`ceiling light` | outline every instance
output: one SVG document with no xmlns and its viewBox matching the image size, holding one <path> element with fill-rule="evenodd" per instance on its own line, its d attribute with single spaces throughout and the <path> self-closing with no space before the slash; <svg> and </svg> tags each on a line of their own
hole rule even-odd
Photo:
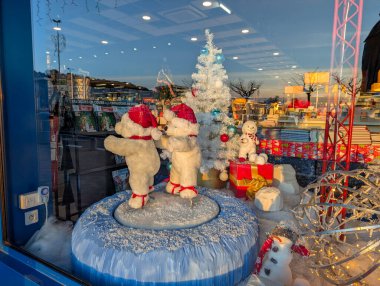
<svg viewBox="0 0 380 286">
<path fill-rule="evenodd" d="M 294 64 L 291 68 L 295 69 L 296 68 L 298 67 L 295 65 Z"/>
<path fill-rule="evenodd" d="M 192 37 L 191 40 L 192 41 L 196 41 L 199 40 L 195 37 Z"/>
<path fill-rule="evenodd" d="M 106 52 L 105 51 L 105 55 L 108 55 L 110 53 Z"/>
<path fill-rule="evenodd" d="M 171 46 L 171 44 L 172 43 L 168 42 L 168 46 Z"/>
<path fill-rule="evenodd" d="M 288 84 L 291 84 L 290 80 L 289 82 L 288 80 Z"/>
<path fill-rule="evenodd" d="M 238 56 L 234 56 L 233 59 L 236 60 L 240 58 Z"/>
<path fill-rule="evenodd" d="M 82 59 L 82 56 L 77 57 L 80 59 Z"/>
<path fill-rule="evenodd" d="M 72 61 L 72 58 L 70 58 L 69 61 Z"/>
<path fill-rule="evenodd" d="M 121 54 L 125 54 L 124 53 L 123 49 L 122 51 L 120 51 Z"/>
<path fill-rule="evenodd" d="M 262 68 L 258 68 L 259 71 L 262 71 L 264 69 Z"/>
<path fill-rule="evenodd" d="M 52 62 L 56 63 L 56 60 L 55 60 Z"/>
<path fill-rule="evenodd" d="M 48 51 L 46 51 L 46 54 L 50 54 L 50 52 Z"/>
<path fill-rule="evenodd" d="M 60 31 L 61 31 L 61 27 L 53 27 L 53 30 Z"/>
<path fill-rule="evenodd" d="M 151 20 L 151 17 L 147 15 L 143 15 L 142 18 L 143 20 L 147 21 Z"/>
<path fill-rule="evenodd" d="M 247 29 L 243 29 L 241 32 L 244 34 L 249 33 L 249 30 Z"/>
<path fill-rule="evenodd" d="M 219 3 L 219 7 L 225 11 L 226 13 L 231 14 L 231 10 L 224 5 L 223 3 Z"/>
<path fill-rule="evenodd" d="M 156 46 L 153 46 L 153 49 L 156 49 Z"/>
<path fill-rule="evenodd" d="M 277 75 L 274 77 L 277 79 L 280 77 Z"/>
<path fill-rule="evenodd" d="M 212 2 L 210 1 L 205 1 L 201 4 L 205 7 L 210 7 L 212 4 Z"/>
<path fill-rule="evenodd" d="M 274 56 L 278 56 L 279 54 L 279 52 L 274 52 L 273 54 Z"/>
<path fill-rule="evenodd" d="M 137 51 L 137 48 L 133 48 L 134 51 Z"/>
<path fill-rule="evenodd" d="M 97 58 L 97 55 L 95 54 L 92 56 L 95 58 Z"/>
</svg>

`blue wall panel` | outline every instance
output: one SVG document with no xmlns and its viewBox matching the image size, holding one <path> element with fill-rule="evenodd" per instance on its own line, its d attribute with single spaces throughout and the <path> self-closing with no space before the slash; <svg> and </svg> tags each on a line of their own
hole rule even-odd
<svg viewBox="0 0 380 286">
<path fill-rule="evenodd" d="M 36 190 L 39 184 L 39 158 L 46 157 L 40 152 L 49 152 L 49 148 L 46 148 L 49 142 L 48 135 L 43 137 L 46 142 L 39 142 L 37 124 L 34 90 L 32 35 L 30 1 L 26 0 L 18 1 L 1 1 L 1 12 L 0 19 L 1 23 L 2 47 L 1 63 L 4 112 L 4 123 L 6 162 L 7 225 L 12 227 L 7 228 L 11 242 L 20 245 L 24 244 L 36 230 L 40 228 L 43 221 L 44 213 L 43 207 L 39 207 L 40 223 L 27 226 L 24 223 L 24 210 L 19 209 L 18 200 L 19 194 Z M 44 143 L 45 148 L 38 147 L 38 143 Z M 49 181 L 49 173 L 44 177 Z"/>
</svg>

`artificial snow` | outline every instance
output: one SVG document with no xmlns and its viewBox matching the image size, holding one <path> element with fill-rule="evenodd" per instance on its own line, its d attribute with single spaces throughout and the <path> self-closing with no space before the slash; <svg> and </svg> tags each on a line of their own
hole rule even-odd
<svg viewBox="0 0 380 286">
<path fill-rule="evenodd" d="M 300 190 L 300 188 L 296 178 L 296 173 L 294 168 L 289 164 L 277 164 L 279 165 L 274 165 L 273 180 L 272 185 L 280 189 L 282 193 L 291 194 L 298 194 Z"/>
<path fill-rule="evenodd" d="M 122 203 L 128 199 L 130 192 L 122 192 L 106 198 L 87 209 L 75 225 L 72 237 L 72 251 L 74 259 L 74 267 L 77 273 L 85 279 L 90 279 L 91 284 L 100 285 L 106 281 L 112 281 L 106 285 L 132 284 L 135 280 L 134 285 L 140 285 L 140 282 L 160 282 L 165 283 L 174 282 L 178 285 L 187 285 L 191 281 L 198 281 L 196 285 L 234 285 L 249 276 L 254 263 L 258 247 L 257 241 L 258 233 L 257 219 L 253 211 L 242 202 L 227 195 L 222 191 L 199 188 L 200 195 L 205 195 L 216 202 L 220 208 L 219 215 L 210 221 L 191 228 L 171 229 L 139 229 L 120 225 L 113 217 L 114 210 Z M 134 211 L 141 213 L 142 209 Z"/>
<path fill-rule="evenodd" d="M 273 178 L 280 182 L 282 182 L 295 178 L 296 174 L 295 169 L 289 164 L 276 164 L 275 166 L 274 164 Z"/>
<path fill-rule="evenodd" d="M 293 179 L 295 180 L 290 180 L 285 182 L 281 182 L 277 184 L 277 186 L 281 191 L 281 192 L 289 194 L 298 194 L 300 189 L 298 184 L 297 180 Z"/>
<path fill-rule="evenodd" d="M 192 200 L 184 199 L 179 196 L 173 195 L 163 192 L 155 192 L 150 194 L 150 200 L 148 204 L 138 211 L 130 207 L 127 202 L 121 203 L 115 212 L 115 219 L 123 225 L 136 228 L 155 229 L 172 229 L 193 227 L 207 222 L 216 217 L 220 210 L 218 205 L 215 201 L 204 195 L 199 195 Z"/>
<path fill-rule="evenodd" d="M 71 263 L 70 259 L 71 251 L 70 247 L 72 226 L 70 222 L 62 222 L 50 217 L 47 223 L 38 231 L 33 236 L 25 246 L 25 249 L 37 256 L 62 268 L 69 271 L 71 270 Z M 281 221 L 296 221 L 291 210 L 300 203 L 300 196 L 296 194 L 287 194 L 283 193 L 283 206 L 282 210 L 273 212 L 267 212 L 260 210 L 255 206 L 253 201 L 248 201 L 240 200 L 255 211 L 258 217 L 259 226 L 260 230 L 259 235 L 258 246 L 261 247 L 268 235 L 277 224 Z M 290 265 L 295 285 L 307 286 L 309 282 L 311 286 L 333 286 L 320 277 L 308 267 L 307 260 L 308 259 L 295 254 Z M 242 286 L 276 286 L 273 282 L 269 282 L 252 274 L 243 282 L 237 285 Z M 367 286 L 375 286 L 379 285 L 380 270 L 379 268 L 364 279 Z M 359 271 L 367 268 L 372 263 L 367 260 L 356 260 L 354 264 L 350 264 L 351 269 Z M 228 200 L 232 200 L 233 192 L 227 189 L 213 191 L 219 193 Z M 108 247 L 112 247 L 112 236 Z M 363 240 L 357 243 L 365 243 Z M 226 257 L 226 262 L 230 259 Z M 170 262 L 175 264 L 175 261 Z"/>
<path fill-rule="evenodd" d="M 71 238 L 73 226 L 71 221 L 60 221 L 53 217 L 49 217 L 41 229 L 34 233 L 34 234 L 29 240 L 24 247 L 29 252 L 40 258 L 66 270 L 71 271 Z"/>
<path fill-rule="evenodd" d="M 270 212 L 282 210 L 283 206 L 283 201 L 281 193 L 279 189 L 275 187 L 264 187 L 259 190 L 255 195 L 254 205 L 259 209 L 265 211 L 272 211 Z"/>
</svg>

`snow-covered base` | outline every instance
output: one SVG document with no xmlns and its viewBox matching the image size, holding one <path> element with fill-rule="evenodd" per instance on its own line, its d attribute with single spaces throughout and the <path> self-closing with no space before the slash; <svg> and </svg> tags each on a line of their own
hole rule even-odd
<svg viewBox="0 0 380 286">
<path fill-rule="evenodd" d="M 150 229 L 138 229 L 121 225 L 113 217 L 114 210 L 129 198 L 130 194 L 126 192 L 118 193 L 111 197 L 106 198 L 87 209 L 75 225 L 72 237 L 72 251 L 74 268 L 77 274 L 87 280 L 93 285 L 224 285 L 235 285 L 247 278 L 253 269 L 258 249 L 258 223 L 254 212 L 242 202 L 216 190 L 201 188 L 199 193 L 215 201 L 220 206 L 220 211 L 217 217 L 205 223 L 191 228 L 154 230 Z"/>
<path fill-rule="evenodd" d="M 156 229 L 156 230 L 189 228 L 197 226 L 207 222 L 215 218 L 219 212 L 219 206 L 215 201 L 204 195 L 199 195 L 192 201 L 184 199 L 178 196 L 172 195 L 165 192 L 156 192 L 150 195 L 149 203 L 142 209 L 137 210 L 130 207 L 127 201 L 121 204 L 117 207 L 114 215 L 116 220 L 123 225 L 136 228 L 147 229 Z"/>
<path fill-rule="evenodd" d="M 68 271 L 71 271 L 71 260 L 70 256 L 71 250 L 71 237 L 73 226 L 72 222 L 68 221 L 60 221 L 53 217 L 49 217 L 40 230 L 37 231 L 29 240 L 24 247 L 28 251 L 36 256 Z"/>
<path fill-rule="evenodd" d="M 264 187 L 257 192 L 255 196 L 254 205 L 259 209 L 263 211 L 278 211 L 282 209 L 283 207 L 283 199 L 281 193 L 279 189 L 275 187 Z"/>
</svg>

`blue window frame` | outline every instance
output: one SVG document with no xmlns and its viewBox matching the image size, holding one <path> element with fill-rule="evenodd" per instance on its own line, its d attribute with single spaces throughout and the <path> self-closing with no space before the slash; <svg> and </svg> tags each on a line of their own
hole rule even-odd
<svg viewBox="0 0 380 286">
<path fill-rule="evenodd" d="M 0 273 L 5 273 L 1 283 L 8 285 L 76 285 L 83 284 L 42 263 L 38 258 L 29 256 L 18 247 L 23 245 L 42 224 L 24 225 L 25 212 L 18 207 L 18 195 L 34 190 L 41 184 L 50 185 L 50 151 L 48 115 L 45 111 L 43 100 L 39 102 L 36 111 L 35 96 L 35 86 L 33 70 L 32 29 L 30 1 L 24 0 L 21 1 L 0 1 L 1 55 L 0 59 L 1 75 L 1 110 L 2 114 L 1 123 L 1 172 L 1 194 L 2 202 L 1 209 L 2 213 L 0 229 L 2 230 L 3 238 L 0 242 Z M 43 222 L 44 208 L 38 207 L 40 217 L 39 221 Z M 40 164 L 45 161 L 47 165 Z"/>
</svg>

